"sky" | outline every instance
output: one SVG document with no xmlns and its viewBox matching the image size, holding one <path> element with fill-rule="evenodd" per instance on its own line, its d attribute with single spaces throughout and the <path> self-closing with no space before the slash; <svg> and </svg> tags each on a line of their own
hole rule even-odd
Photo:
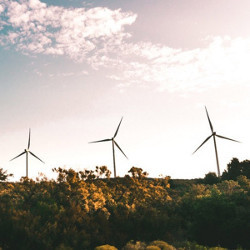
<svg viewBox="0 0 250 250">
<path fill-rule="evenodd" d="M 205 110 L 206 105 L 215 131 L 219 134 L 243 142 L 238 143 L 218 138 L 217 142 L 221 173 L 225 170 L 232 158 L 236 157 L 240 160 L 249 159 L 250 137 L 250 108 L 249 104 L 250 88 L 250 17 L 249 12 L 250 4 L 249 0 L 115 0 L 72 1 L 24 0 L 14 1 L 0 0 L 0 167 L 15 175 L 13 180 L 19 180 L 21 176 L 25 176 L 25 156 L 12 161 L 8 161 L 27 148 L 29 128 L 31 128 L 31 143 L 30 150 L 43 160 L 45 164 L 30 156 L 29 161 L 29 177 L 35 179 L 41 172 L 50 178 L 55 178 L 51 169 L 59 167 L 72 168 L 78 171 L 105 165 L 113 172 L 112 147 L 110 142 L 89 144 L 90 141 L 112 138 L 122 117 L 123 118 L 116 141 L 128 157 L 127 160 L 116 147 L 117 176 L 124 176 L 132 166 L 139 167 L 148 172 L 150 177 L 167 176 L 174 178 L 203 178 L 207 172 L 217 172 L 213 142 L 210 140 L 193 155 L 194 151 L 211 133 Z"/>
</svg>

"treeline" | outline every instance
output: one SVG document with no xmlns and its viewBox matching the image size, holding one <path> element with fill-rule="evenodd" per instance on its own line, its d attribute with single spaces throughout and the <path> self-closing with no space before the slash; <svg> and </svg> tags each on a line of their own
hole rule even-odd
<svg viewBox="0 0 250 250">
<path fill-rule="evenodd" d="M 173 180 L 169 177 L 161 178 L 147 178 L 147 173 L 140 168 L 133 167 L 124 178 L 111 179 L 109 170 L 105 166 L 96 167 L 95 171 L 87 170 L 77 172 L 71 169 L 67 170 L 61 168 L 53 169 L 57 174 L 57 180 L 49 180 L 45 177 L 41 177 L 34 181 L 25 177 L 15 183 L 7 182 L 8 174 L 0 169 L 0 232 L 0 248 L 9 249 L 95 249 L 95 247 L 108 244 L 120 249 L 129 244 L 134 245 L 141 241 L 142 248 L 136 247 L 130 249 L 169 249 L 161 247 L 149 245 L 156 240 L 161 240 L 178 249 L 195 249 L 196 244 L 208 246 L 219 246 L 231 249 L 241 248 L 250 249 L 249 237 L 250 233 L 250 183 L 249 176 L 242 175 L 242 171 L 239 171 L 235 179 L 216 179 L 216 184 L 207 184 L 207 176 L 201 180 L 187 180 L 183 181 Z M 234 168 L 236 159 L 233 159 L 228 165 L 227 174 Z M 240 168 L 242 163 L 238 161 Z M 129 243 L 133 239 L 135 243 Z"/>
</svg>

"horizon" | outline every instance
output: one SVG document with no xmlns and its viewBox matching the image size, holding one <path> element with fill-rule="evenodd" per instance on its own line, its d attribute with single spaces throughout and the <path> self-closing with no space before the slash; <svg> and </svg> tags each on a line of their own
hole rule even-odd
<svg viewBox="0 0 250 250">
<path fill-rule="evenodd" d="M 115 1 L 105 0 L 83 1 L 77 0 L 67 1 L 31 0 L 15 1 L 3 0 L 0 4 L 0 112 L 1 116 L 0 131 L 0 167 L 14 174 L 16 180 L 25 175 L 25 156 L 9 161 L 27 147 L 29 127 L 31 130 L 31 151 L 45 162 L 45 166 L 36 159 L 29 158 L 29 177 L 35 179 L 40 171 L 49 178 L 53 177 L 52 169 L 59 167 L 72 168 L 77 171 L 105 165 L 113 172 L 112 146 L 110 142 L 87 144 L 92 141 L 112 138 L 122 117 L 123 119 L 116 138 L 117 142 L 128 158 L 128 161 L 119 150 L 115 151 L 117 176 L 124 176 L 132 166 L 141 168 L 154 178 L 160 175 L 167 175 L 174 179 L 187 179 L 202 178 L 209 172 L 217 173 L 216 160 L 213 143 L 210 139 L 193 156 L 192 153 L 211 133 L 204 106 L 206 106 L 214 129 L 220 135 L 242 142 L 240 144 L 218 138 L 217 143 L 221 174 L 233 157 L 241 160 L 249 159 L 250 137 L 250 112 L 249 105 L 250 83 L 250 74 L 248 67 L 250 60 L 250 34 L 248 26 L 250 19 L 248 12 L 250 1 L 244 0 L 237 4 L 234 0 L 204 1 L 140 0 Z"/>
</svg>

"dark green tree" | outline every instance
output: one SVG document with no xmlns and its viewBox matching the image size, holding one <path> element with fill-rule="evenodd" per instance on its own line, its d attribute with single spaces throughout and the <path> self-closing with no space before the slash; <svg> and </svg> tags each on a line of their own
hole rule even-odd
<svg viewBox="0 0 250 250">
<path fill-rule="evenodd" d="M 243 160 L 245 161 L 241 162 L 242 170 L 242 175 L 246 176 L 249 180 L 250 178 L 250 161 L 248 160 Z"/>
<path fill-rule="evenodd" d="M 227 166 L 227 170 L 224 171 L 222 175 L 222 180 L 237 180 L 237 177 L 241 175 L 243 175 L 247 177 L 248 178 L 250 178 L 250 161 L 248 160 L 247 160 L 240 162 L 237 158 L 233 158 L 229 164 Z"/>
<path fill-rule="evenodd" d="M 219 179 L 216 174 L 217 173 L 211 172 L 209 172 L 209 173 L 205 175 L 204 182 L 204 184 L 208 184 L 210 185 L 217 184 L 219 180 Z"/>
</svg>

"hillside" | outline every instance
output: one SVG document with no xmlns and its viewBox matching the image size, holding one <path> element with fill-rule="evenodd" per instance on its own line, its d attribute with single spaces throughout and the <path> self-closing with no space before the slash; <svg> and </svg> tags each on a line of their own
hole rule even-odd
<svg viewBox="0 0 250 250">
<path fill-rule="evenodd" d="M 202 184 L 202 179 L 194 180 L 171 180 L 170 177 L 151 179 L 139 169 L 135 167 L 133 172 L 123 178 L 109 179 L 107 167 L 100 167 L 94 171 L 75 172 L 74 170 L 56 169 L 58 176 L 57 180 L 48 180 L 44 177 L 35 181 L 25 178 L 16 183 L 0 182 L 0 246 L 4 249 L 93 249 L 98 246 L 108 244 L 120 249 L 131 241 L 150 242 L 157 240 L 162 240 L 180 249 L 195 249 L 188 247 L 187 241 L 211 247 L 219 246 L 231 249 L 242 248 L 249 249 L 250 221 L 250 180 L 245 176 L 240 176 L 235 180 L 220 180 L 216 185 Z"/>
</svg>

